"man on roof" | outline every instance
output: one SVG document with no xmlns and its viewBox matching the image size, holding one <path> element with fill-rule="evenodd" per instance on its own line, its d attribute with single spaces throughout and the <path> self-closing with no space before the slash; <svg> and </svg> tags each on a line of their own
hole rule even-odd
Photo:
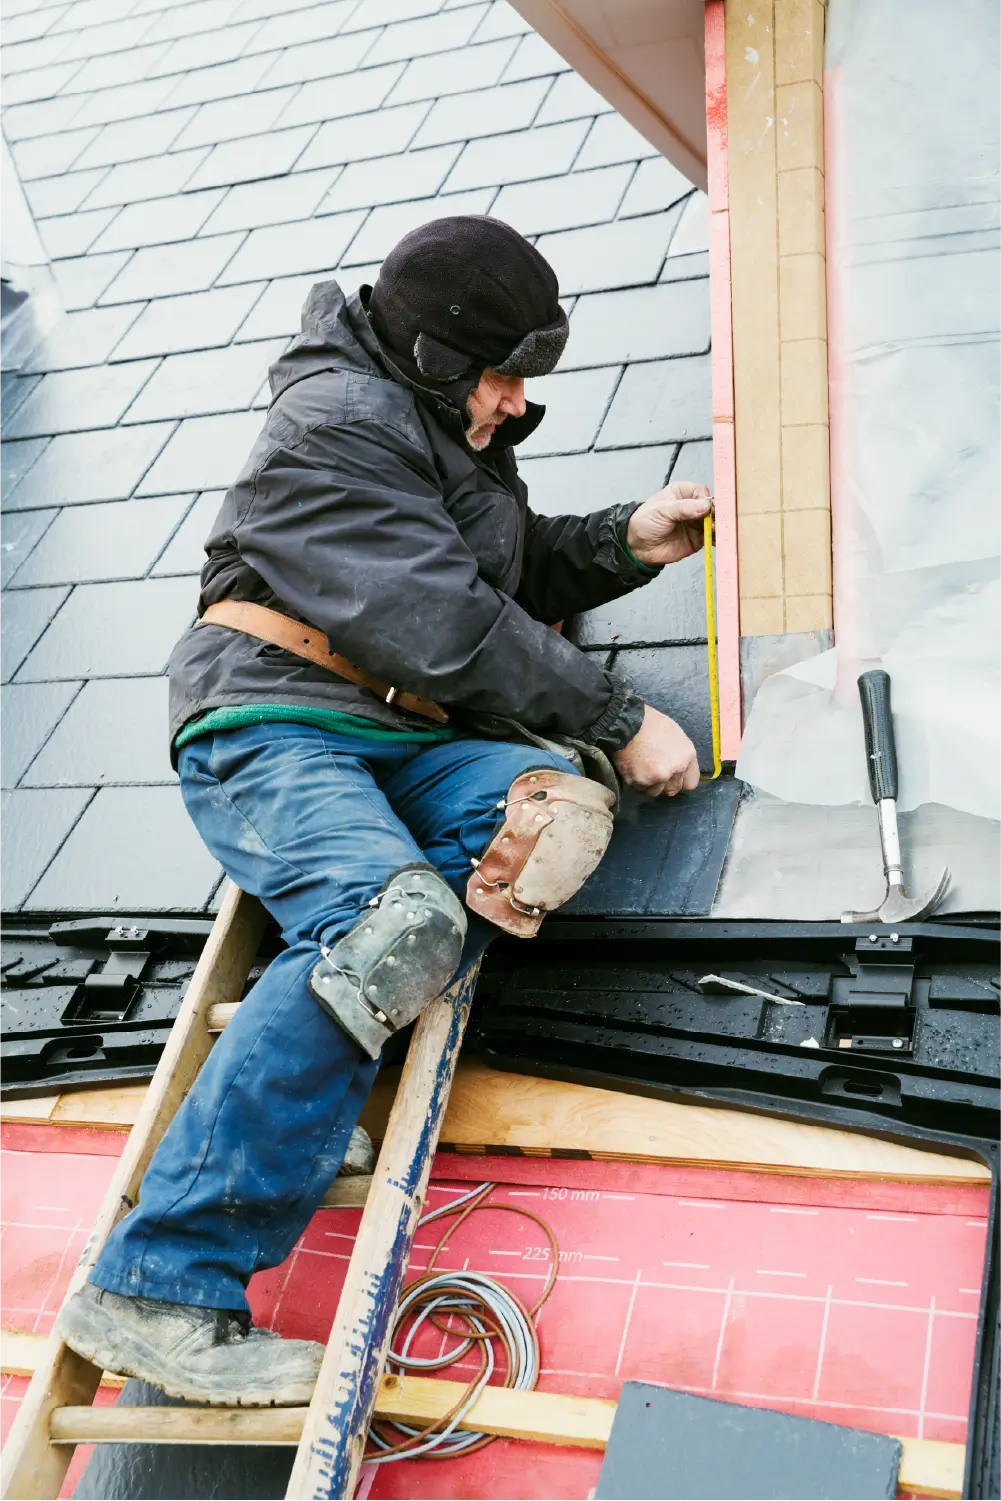
<svg viewBox="0 0 1001 1501">
<path fill-rule="evenodd" d="M 239 1007 L 162 1140 L 143 1181 L 141 1200 L 113 1231 L 85 1287 L 64 1307 L 58 1331 L 70 1346 L 103 1369 L 136 1376 L 195 1403 L 307 1404 L 324 1352 L 315 1342 L 282 1339 L 252 1326 L 244 1289 L 254 1273 L 286 1259 L 344 1162 L 366 1171 L 371 1145 L 355 1126 L 387 1044 L 501 931 L 527 938 L 597 867 L 610 838 L 617 778 L 653 797 L 697 787 L 696 749 L 680 725 L 643 702 L 629 681 L 571 645 L 554 625 L 625 594 L 701 547 L 708 488 L 674 483 L 650 498 L 579 516 L 542 517 L 531 512 L 514 451 L 543 420 L 544 408 L 526 400 L 523 382 L 554 370 L 570 331 L 553 270 L 537 250 L 500 220 L 471 216 L 440 219 L 409 233 L 388 256 L 374 285 L 347 299 L 333 280 L 315 285 L 304 308 L 302 333 L 271 369 L 272 400 L 263 430 L 207 540 L 198 618 L 171 655 L 171 744 L 186 809 L 230 879 L 259 898 L 280 925 L 285 945 Z"/>
</svg>

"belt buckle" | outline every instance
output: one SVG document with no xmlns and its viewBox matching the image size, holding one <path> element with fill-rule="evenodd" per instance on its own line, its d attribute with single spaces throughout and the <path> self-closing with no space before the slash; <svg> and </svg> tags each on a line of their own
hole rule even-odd
<svg viewBox="0 0 1001 1501">
<path fill-rule="evenodd" d="M 387 705 L 391 705 L 398 694 L 398 690 L 395 686 L 391 686 L 386 694 L 385 701 Z"/>
</svg>

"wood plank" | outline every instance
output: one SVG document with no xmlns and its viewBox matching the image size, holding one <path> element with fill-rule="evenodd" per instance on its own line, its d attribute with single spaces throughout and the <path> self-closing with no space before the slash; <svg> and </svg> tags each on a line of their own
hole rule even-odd
<svg viewBox="0 0 1001 1501">
<path fill-rule="evenodd" d="M 0 1369 L 4 1375 L 32 1376 L 40 1364 L 47 1340 L 46 1336 L 34 1333 L 4 1329 L 0 1334 Z M 100 1384 L 105 1387 L 120 1388 L 124 1386 L 126 1378 L 117 1374 L 104 1372 Z"/>
<path fill-rule="evenodd" d="M 425 1199 L 431 1167 L 449 1097 L 479 969 L 478 961 L 421 1013 L 412 1038 L 340 1298 L 287 1491 L 287 1498 L 354 1497 L 368 1431 L 388 1348 L 395 1309 Z"/>
<path fill-rule="evenodd" d="M 465 1151 L 517 1147 L 529 1155 L 548 1155 L 555 1150 L 573 1150 L 600 1160 L 636 1160 L 816 1176 L 933 1183 L 990 1184 L 989 1168 L 968 1159 L 928 1152 L 852 1132 L 790 1122 L 744 1112 L 655 1099 L 531 1076 L 503 1073 L 471 1059 L 459 1068 L 441 1135 L 442 1142 Z M 380 1074 L 361 1121 L 377 1141 L 393 1091 L 393 1080 Z"/>
<path fill-rule="evenodd" d="M 239 999 L 264 928 L 265 912 L 257 901 L 229 885 L 122 1155 L 113 1174 L 90 1240 L 71 1280 L 67 1298 L 84 1283 L 112 1229 L 138 1195 L 139 1184 L 152 1155 L 212 1045 L 204 1022 L 209 1005 Z M 91 1402 L 103 1373 L 71 1351 L 53 1334 L 46 1342 L 46 1349 L 3 1448 L 3 1498 L 57 1497 L 73 1450 L 49 1441 L 50 1414 L 57 1408 Z"/>
<path fill-rule="evenodd" d="M 65 1408 L 52 1415 L 52 1442 L 250 1443 L 297 1444 L 302 1434 L 307 1408 L 257 1409 L 87 1408 Z M 482 1394 L 458 1427 L 528 1441 L 603 1450 L 607 1443 L 617 1403 L 612 1401 L 536 1392 L 522 1392 L 490 1386 Z M 962 1496 L 965 1446 L 904 1437 L 898 1489 L 950 1500 Z M 376 1416 L 421 1424 L 437 1420 L 455 1408 L 465 1389 L 464 1384 L 428 1378 L 388 1376 L 382 1379 L 375 1405 Z"/>
</svg>

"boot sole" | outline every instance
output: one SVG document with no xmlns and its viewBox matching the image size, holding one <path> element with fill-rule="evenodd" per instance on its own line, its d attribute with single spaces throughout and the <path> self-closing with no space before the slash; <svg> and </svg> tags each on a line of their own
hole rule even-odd
<svg viewBox="0 0 1001 1501">
<path fill-rule="evenodd" d="M 290 1383 L 271 1391 L 220 1388 L 217 1383 L 209 1390 L 197 1380 L 162 1363 L 150 1345 L 121 1329 L 116 1320 L 98 1306 L 92 1306 L 82 1315 L 80 1308 L 64 1309 L 55 1331 L 73 1351 L 103 1371 L 144 1381 L 158 1388 L 170 1397 L 211 1406 L 234 1407 L 266 1407 L 309 1406 L 316 1382 Z"/>
</svg>

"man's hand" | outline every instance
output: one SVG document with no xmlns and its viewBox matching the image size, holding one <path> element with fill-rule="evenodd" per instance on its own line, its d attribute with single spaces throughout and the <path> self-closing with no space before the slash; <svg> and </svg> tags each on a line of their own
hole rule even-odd
<svg viewBox="0 0 1001 1501">
<path fill-rule="evenodd" d="M 627 785 L 651 797 L 662 795 L 673 796 L 683 790 L 693 790 L 699 785 L 699 770 L 696 750 L 692 742 L 678 724 L 647 704 L 639 732 L 621 749 L 612 753 L 611 759 Z"/>
<path fill-rule="evenodd" d="M 627 533 L 628 547 L 639 561 L 650 567 L 677 562 L 701 549 L 704 541 L 703 520 L 713 507 L 708 486 L 680 481 L 670 484 L 640 505 L 630 518 Z"/>
</svg>

